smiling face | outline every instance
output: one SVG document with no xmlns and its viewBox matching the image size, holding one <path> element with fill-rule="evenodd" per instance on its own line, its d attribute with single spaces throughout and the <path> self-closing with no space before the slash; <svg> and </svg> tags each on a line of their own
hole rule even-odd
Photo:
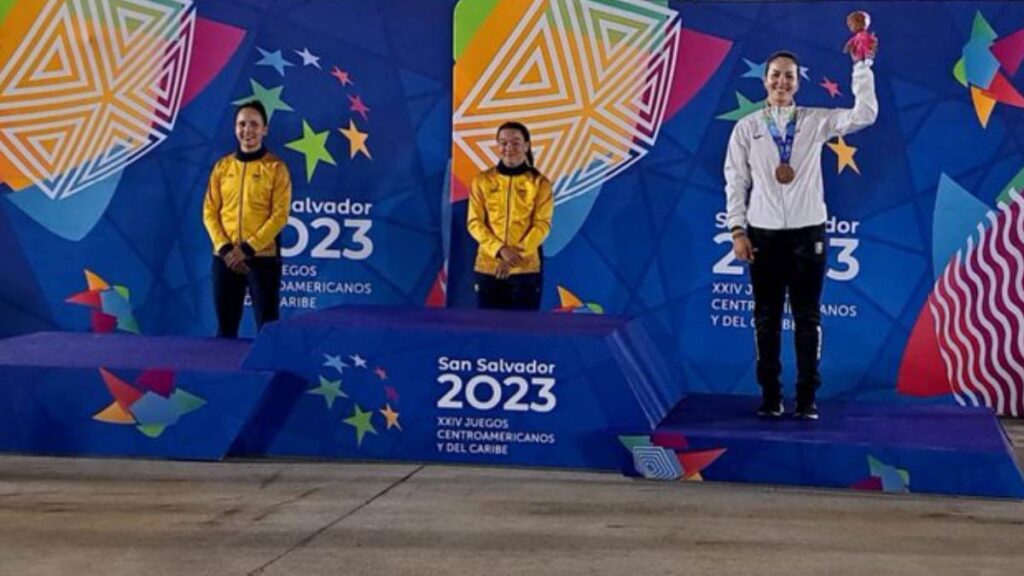
<svg viewBox="0 0 1024 576">
<path fill-rule="evenodd" d="M 267 127 L 263 121 L 262 117 L 258 111 L 249 107 L 240 109 L 236 116 L 235 133 L 242 152 L 253 152 L 259 150 L 267 133 Z"/>
<path fill-rule="evenodd" d="M 774 106 L 787 106 L 793 103 L 794 96 L 799 87 L 799 72 L 797 62 L 787 57 L 779 57 L 772 60 L 767 67 L 764 83 L 769 103 Z"/>
<path fill-rule="evenodd" d="M 501 161 L 506 167 L 513 168 L 518 167 L 526 161 L 526 155 L 529 149 L 530 145 L 520 130 L 512 128 L 505 128 L 498 132 L 497 141 Z"/>
</svg>

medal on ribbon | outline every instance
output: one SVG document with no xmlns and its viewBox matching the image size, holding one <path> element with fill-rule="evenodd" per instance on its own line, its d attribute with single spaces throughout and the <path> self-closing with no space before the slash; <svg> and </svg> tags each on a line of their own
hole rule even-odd
<svg viewBox="0 0 1024 576">
<path fill-rule="evenodd" d="M 781 134 L 775 122 L 766 108 L 763 116 L 767 125 L 768 130 L 779 151 L 780 164 L 775 171 L 775 177 L 777 181 L 783 184 L 787 184 L 791 182 L 795 179 L 795 171 L 790 164 L 791 157 L 797 119 L 795 107 L 787 123 L 785 131 L 785 136 Z"/>
</svg>

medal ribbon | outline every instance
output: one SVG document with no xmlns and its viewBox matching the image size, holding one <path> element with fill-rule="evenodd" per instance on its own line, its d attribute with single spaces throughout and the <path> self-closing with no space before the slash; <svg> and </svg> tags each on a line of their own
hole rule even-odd
<svg viewBox="0 0 1024 576">
<path fill-rule="evenodd" d="M 795 129 L 797 118 L 796 110 L 793 111 L 787 123 L 785 137 L 780 132 L 776 123 L 769 113 L 767 109 L 765 109 L 763 116 L 770 134 L 779 151 L 780 161 L 781 164 L 789 164 L 792 153 L 793 142 L 795 137 Z"/>
</svg>

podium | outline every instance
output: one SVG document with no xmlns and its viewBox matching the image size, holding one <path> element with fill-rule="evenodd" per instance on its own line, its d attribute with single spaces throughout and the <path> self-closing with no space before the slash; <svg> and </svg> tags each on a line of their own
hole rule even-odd
<svg viewBox="0 0 1024 576">
<path fill-rule="evenodd" d="M 216 460 L 233 456 L 415 461 L 616 471 L 657 480 L 753 482 L 872 490 L 1024 498 L 1024 481 L 1001 425 L 990 410 L 954 406 L 820 402 L 821 421 L 761 420 L 754 415 L 757 397 L 691 394 L 683 380 L 670 372 L 642 320 L 593 315 L 362 307 L 338 307 L 267 324 L 254 342 L 104 334 L 38 333 L 0 341 L 0 451 L 52 455 L 94 455 Z"/>
<path fill-rule="evenodd" d="M 652 429 L 685 393 L 680 382 L 669 374 L 639 320 L 593 315 L 548 314 L 496 311 L 345 307 L 291 318 L 265 326 L 242 365 L 252 371 L 288 372 L 309 382 L 306 391 L 274 434 L 240 442 L 241 453 L 332 458 L 360 458 L 615 470 L 621 468 L 621 456 L 609 448 L 609 430 L 616 425 Z"/>
</svg>

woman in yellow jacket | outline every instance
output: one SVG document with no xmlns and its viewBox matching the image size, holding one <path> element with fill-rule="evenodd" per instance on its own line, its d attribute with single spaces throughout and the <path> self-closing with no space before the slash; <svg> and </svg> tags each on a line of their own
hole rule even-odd
<svg viewBox="0 0 1024 576">
<path fill-rule="evenodd" d="M 288 168 L 282 160 L 266 150 L 262 142 L 267 133 L 267 115 L 264 107 L 258 100 L 239 105 L 235 118 L 235 134 L 239 144 L 237 151 L 220 159 L 213 168 L 203 203 L 203 220 L 213 246 L 212 276 L 219 337 L 236 338 L 243 313 L 244 301 L 247 287 L 251 296 L 257 331 L 267 322 L 278 319 L 282 265 L 278 235 L 286 224 L 289 215 L 292 187 Z"/>
<path fill-rule="evenodd" d="M 479 244 L 475 261 L 477 306 L 482 309 L 539 310 L 542 284 L 542 255 L 540 247 L 550 231 L 554 203 L 551 182 L 534 168 L 528 128 L 517 122 L 506 122 L 497 131 L 500 160 L 496 167 L 486 170 L 475 177 L 471 186 L 467 223 L 469 233 Z"/>
</svg>

